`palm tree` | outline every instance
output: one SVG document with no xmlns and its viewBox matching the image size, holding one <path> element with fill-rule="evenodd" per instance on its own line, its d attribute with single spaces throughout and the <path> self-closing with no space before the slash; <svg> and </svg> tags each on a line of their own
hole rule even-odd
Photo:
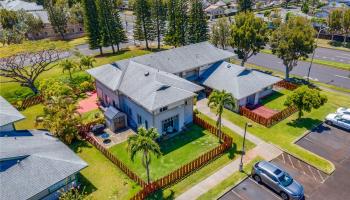
<svg viewBox="0 0 350 200">
<path fill-rule="evenodd" d="M 159 135 L 156 129 L 154 128 L 147 129 L 143 127 L 139 127 L 137 132 L 138 134 L 129 137 L 128 140 L 128 147 L 130 154 L 131 159 L 133 162 L 135 157 L 138 152 L 142 152 L 142 162 L 143 166 L 146 168 L 147 176 L 147 180 L 149 184 L 150 182 L 149 165 L 151 161 L 151 153 L 152 153 L 158 157 L 161 155 L 160 147 L 159 146 L 157 142 L 155 142 L 155 139 L 159 137 Z"/>
<path fill-rule="evenodd" d="M 87 68 L 90 69 L 88 68 L 93 68 L 93 63 L 96 62 L 95 58 L 90 56 L 84 56 L 84 55 L 80 57 L 80 60 L 79 67 L 81 71 L 83 67 Z"/>
<path fill-rule="evenodd" d="M 222 115 L 223 111 L 225 106 L 229 106 L 232 109 L 236 108 L 235 107 L 235 100 L 231 93 L 228 93 L 224 90 L 221 91 L 215 90 L 210 94 L 208 102 L 208 106 L 214 106 L 216 109 L 216 114 L 218 117 L 217 122 L 216 124 L 219 131 L 218 137 L 219 135 L 219 139 L 221 142 L 222 131 L 221 133 Z"/>
<path fill-rule="evenodd" d="M 66 59 L 60 62 L 62 63 L 58 64 L 62 67 L 62 70 L 63 74 L 66 71 L 68 71 L 71 81 L 72 79 L 72 71 L 76 68 L 76 64 L 71 61 L 72 60 Z"/>
</svg>

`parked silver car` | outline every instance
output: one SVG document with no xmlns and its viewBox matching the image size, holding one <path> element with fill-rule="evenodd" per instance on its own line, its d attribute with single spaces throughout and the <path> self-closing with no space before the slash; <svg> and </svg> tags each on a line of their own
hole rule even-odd
<svg viewBox="0 0 350 200">
<path fill-rule="evenodd" d="M 295 180 L 286 172 L 282 169 L 269 162 L 262 161 L 255 164 L 252 170 L 252 175 L 253 179 L 259 183 L 264 183 L 279 194 L 283 200 L 297 200 L 304 199 L 304 189 L 302 185 Z"/>
<path fill-rule="evenodd" d="M 333 114 L 329 114 L 326 116 L 325 123 L 329 125 L 334 125 L 345 129 L 350 131 L 350 115 L 341 114 L 337 114 L 335 113 Z"/>
</svg>

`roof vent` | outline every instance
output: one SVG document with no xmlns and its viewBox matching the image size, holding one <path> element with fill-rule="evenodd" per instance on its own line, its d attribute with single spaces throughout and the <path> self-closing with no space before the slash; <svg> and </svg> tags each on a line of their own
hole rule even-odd
<svg viewBox="0 0 350 200">
<path fill-rule="evenodd" d="M 226 67 L 229 68 L 232 66 L 229 64 L 228 63 Z"/>
<path fill-rule="evenodd" d="M 151 73 L 147 72 L 143 74 L 146 76 L 150 76 L 148 75 Z"/>
</svg>

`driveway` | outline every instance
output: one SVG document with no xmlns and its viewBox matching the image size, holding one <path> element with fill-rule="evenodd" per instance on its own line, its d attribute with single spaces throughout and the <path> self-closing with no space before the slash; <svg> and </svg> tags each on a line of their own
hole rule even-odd
<svg viewBox="0 0 350 200">
<path fill-rule="evenodd" d="M 326 199 L 338 200 L 349 199 L 350 195 L 350 150 L 350 132 L 345 131 L 337 128 L 322 124 L 314 130 L 297 142 L 297 144 L 308 150 L 313 152 L 329 160 L 334 163 L 336 168 L 332 175 L 319 187 L 309 195 L 311 200 L 328 200 Z"/>
</svg>

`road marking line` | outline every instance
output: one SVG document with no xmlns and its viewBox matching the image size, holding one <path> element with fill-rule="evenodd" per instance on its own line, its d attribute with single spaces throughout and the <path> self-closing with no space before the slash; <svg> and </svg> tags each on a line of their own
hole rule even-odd
<svg viewBox="0 0 350 200">
<path fill-rule="evenodd" d="M 230 191 L 233 193 L 241 199 L 243 200 L 247 200 L 247 199 L 243 197 L 233 190 Z"/>
<path fill-rule="evenodd" d="M 301 160 L 298 160 L 300 168 L 301 168 L 304 174 L 306 174 L 305 170 L 304 170 L 302 165 L 300 161 Z"/>
<path fill-rule="evenodd" d="M 291 156 L 289 155 L 287 155 L 290 161 L 293 168 L 296 169 L 294 166 L 293 161 L 292 163 Z"/>
<path fill-rule="evenodd" d="M 283 159 L 283 163 L 285 164 L 286 162 L 285 161 L 284 154 L 281 154 Z"/>
<path fill-rule="evenodd" d="M 264 190 L 267 191 L 275 197 L 279 199 L 280 199 L 280 196 L 277 195 L 272 191 L 264 186 L 259 184 L 252 179 L 250 178 L 249 179 L 253 181 L 251 182 L 253 182 Z"/>
<path fill-rule="evenodd" d="M 319 170 L 317 170 L 318 173 L 321 178 L 322 181 L 320 182 L 323 183 L 325 181 L 321 174 Z"/>
<path fill-rule="evenodd" d="M 315 179 L 316 182 L 317 180 L 315 176 L 314 173 L 313 173 L 311 168 L 309 164 L 308 166 L 309 170 L 312 174 L 314 179 Z"/>
<path fill-rule="evenodd" d="M 334 76 L 347 79 L 350 79 L 349 77 L 342 76 L 338 75 L 334 75 Z"/>
<path fill-rule="evenodd" d="M 350 59 L 350 57 L 346 56 L 334 56 L 336 57 L 346 59 Z"/>
</svg>

